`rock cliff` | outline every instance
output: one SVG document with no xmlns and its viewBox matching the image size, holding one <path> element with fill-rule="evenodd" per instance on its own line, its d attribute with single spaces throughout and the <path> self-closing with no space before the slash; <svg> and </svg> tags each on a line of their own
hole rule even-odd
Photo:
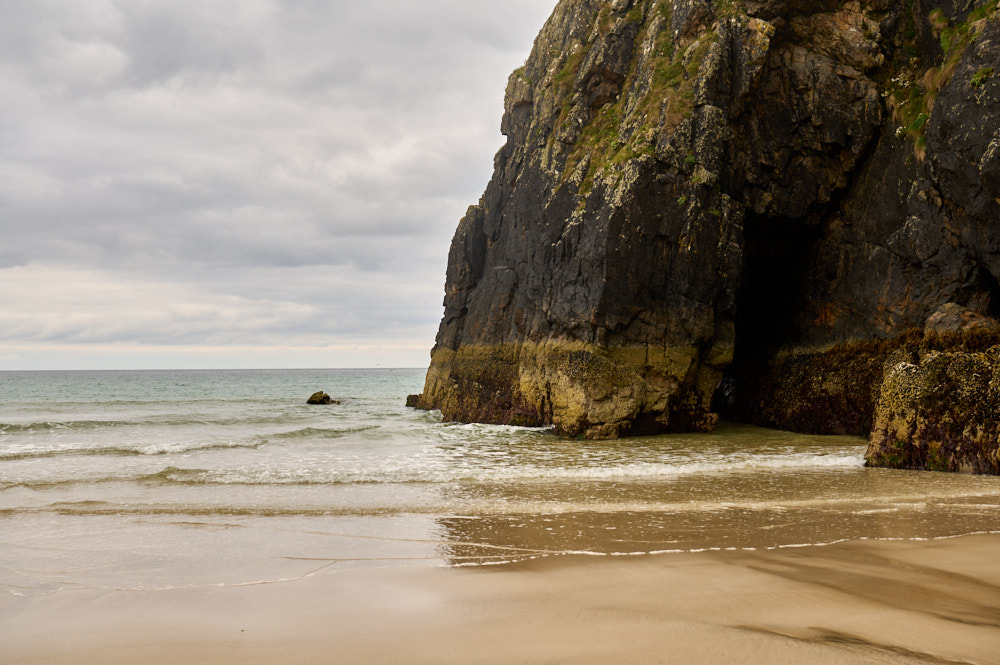
<svg viewBox="0 0 1000 665">
<path fill-rule="evenodd" d="M 560 0 L 526 61 L 509 79 L 501 128 L 508 140 L 495 159 L 495 172 L 481 200 L 461 219 L 449 254 L 444 313 L 419 407 L 441 409 L 446 419 L 553 426 L 564 435 L 600 438 L 642 433 L 711 429 L 719 415 L 800 431 L 867 434 L 920 409 L 878 405 L 898 379 L 899 352 L 936 367 L 947 360 L 912 357 L 930 346 L 922 331 L 926 319 L 946 303 L 991 321 L 1000 311 L 1000 21 L 996 0 Z M 947 449 L 993 463 L 956 461 L 952 467 L 997 473 L 996 437 Z M 988 366 L 998 354 L 980 349 L 1000 339 L 989 326 L 975 332 L 975 352 L 963 348 L 966 332 L 955 330 L 941 355 L 971 353 Z M 915 455 L 872 455 L 872 463 L 926 467 Z M 896 427 L 893 441 L 919 441 Z"/>
</svg>

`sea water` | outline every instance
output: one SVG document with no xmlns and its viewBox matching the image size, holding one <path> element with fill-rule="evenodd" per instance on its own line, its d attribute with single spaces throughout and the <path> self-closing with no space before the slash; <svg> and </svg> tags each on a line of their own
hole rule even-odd
<svg viewBox="0 0 1000 665">
<path fill-rule="evenodd" d="M 644 555 L 711 549 L 757 549 L 820 545 L 851 539 L 929 539 L 1000 530 L 1000 478 L 864 468 L 864 438 L 803 435 L 725 423 L 713 434 L 674 435 L 606 441 L 569 440 L 540 429 L 442 422 L 440 414 L 405 408 L 405 395 L 421 390 L 423 370 L 344 370 L 0 372 L 0 590 L 20 596 L 82 588 L 159 589 L 266 583 L 359 566 L 414 565 L 487 565 L 565 554 Z M 330 393 L 341 404 L 317 406 L 304 403 L 316 389 Z"/>
</svg>

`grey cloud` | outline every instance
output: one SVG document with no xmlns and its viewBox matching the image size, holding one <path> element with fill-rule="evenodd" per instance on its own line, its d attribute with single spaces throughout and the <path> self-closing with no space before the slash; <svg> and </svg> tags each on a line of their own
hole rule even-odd
<svg viewBox="0 0 1000 665">
<path fill-rule="evenodd" d="M 122 18 L 122 31 L 115 41 L 130 57 L 127 79 L 131 85 L 141 87 L 168 81 L 175 77 L 211 84 L 221 77 L 260 69 L 266 60 L 265 45 L 259 37 L 273 17 L 270 3 L 250 2 L 206 2 L 202 0 L 172 0 L 168 2 L 115 2 Z"/>
<path fill-rule="evenodd" d="M 440 309 L 448 242 L 466 206 L 479 198 L 492 169 L 506 75 L 527 56 L 533 37 L 556 1 L 516 0 L 482 3 L 453 0 L 348 2 L 344 1 L 100 0 L 0 0 L 0 234 L 0 342 L 35 341 L 161 343 L 273 343 L 284 335 L 290 340 L 357 339 L 384 333 L 431 344 Z M 30 289 L 75 279 L 89 287 L 64 300 L 52 285 L 50 312 L 33 314 Z M 161 296 L 163 307 L 137 308 L 141 292 L 114 289 L 117 282 Z M 8 278 L 31 274 L 33 283 Z"/>
</svg>

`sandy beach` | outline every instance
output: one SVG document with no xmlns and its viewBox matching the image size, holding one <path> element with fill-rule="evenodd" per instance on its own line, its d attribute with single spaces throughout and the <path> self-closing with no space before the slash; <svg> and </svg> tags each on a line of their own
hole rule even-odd
<svg viewBox="0 0 1000 665">
<path fill-rule="evenodd" d="M 569 441 L 538 429 L 452 424 L 404 406 L 401 398 L 423 380 L 420 371 L 25 373 L 3 384 L 0 420 L 6 427 L 0 458 L 0 664 L 291 664 L 789 663 L 1000 663 L 1000 477 L 881 470 L 863 467 L 864 439 L 811 436 L 728 423 L 711 433 L 638 438 L 620 442 Z M 339 385 L 354 401 L 349 409 L 318 411 L 286 397 L 298 385 Z M 68 397 L 57 409 L 48 402 L 55 392 Z"/>
<path fill-rule="evenodd" d="M 0 600 L 2 663 L 72 664 L 159 663 L 721 663 L 1000 663 L 1000 534 L 923 541 L 864 541 L 766 551 L 700 552 L 633 557 L 555 557 L 505 566 L 470 568 L 401 567 L 333 572 L 331 562 L 289 562 L 289 570 L 314 570 L 280 582 L 243 586 L 146 591 L 69 590 L 25 597 L 9 591 Z"/>
</svg>

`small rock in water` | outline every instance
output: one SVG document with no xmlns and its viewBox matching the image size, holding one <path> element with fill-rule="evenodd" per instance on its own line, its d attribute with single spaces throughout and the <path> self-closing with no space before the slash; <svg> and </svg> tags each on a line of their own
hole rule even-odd
<svg viewBox="0 0 1000 665">
<path fill-rule="evenodd" d="M 323 405 L 330 404 L 340 404 L 339 400 L 333 400 L 325 391 L 317 391 L 307 399 L 307 404 L 319 404 Z"/>
</svg>

